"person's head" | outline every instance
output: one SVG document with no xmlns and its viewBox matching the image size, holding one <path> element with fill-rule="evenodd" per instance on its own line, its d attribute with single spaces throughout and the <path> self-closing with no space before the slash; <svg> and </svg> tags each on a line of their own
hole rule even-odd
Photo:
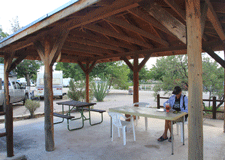
<svg viewBox="0 0 225 160">
<path fill-rule="evenodd" d="M 177 98 L 180 98 L 182 91 L 181 87 L 179 86 L 175 86 L 174 90 L 173 90 L 172 94 L 175 94 Z"/>
</svg>

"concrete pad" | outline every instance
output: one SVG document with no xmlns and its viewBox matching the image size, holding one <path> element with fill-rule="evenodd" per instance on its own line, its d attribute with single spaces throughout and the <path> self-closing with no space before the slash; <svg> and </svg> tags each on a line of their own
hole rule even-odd
<svg viewBox="0 0 225 160">
<path fill-rule="evenodd" d="M 116 131 L 114 139 L 112 143 L 110 136 L 110 119 L 107 113 L 104 113 L 104 120 L 102 124 L 94 126 L 90 126 L 88 122 L 85 122 L 85 126 L 83 129 L 69 132 L 66 127 L 67 123 L 65 122 L 60 124 L 54 125 L 55 135 L 55 150 L 51 152 L 45 152 L 44 125 L 44 118 L 33 119 L 14 122 L 14 143 L 15 155 L 25 155 L 28 159 L 35 160 L 39 159 L 44 160 L 55 159 L 53 160 L 70 159 L 74 159 L 78 160 L 85 159 L 89 160 L 98 159 L 106 159 L 110 160 L 119 159 L 158 159 L 188 159 L 188 145 L 187 124 L 185 127 L 185 140 L 187 144 L 183 145 L 180 140 L 180 135 L 176 135 L 176 126 L 174 126 L 175 130 L 175 134 L 174 155 L 171 155 L 171 143 L 167 141 L 162 142 L 158 142 L 157 139 L 163 133 L 164 122 L 163 120 L 148 118 L 149 126 L 149 130 L 145 132 L 144 119 L 142 116 L 140 119 L 138 125 L 136 128 L 136 133 L 137 141 L 133 141 L 132 129 L 128 129 L 127 134 L 127 145 L 123 145 L 122 137 L 118 138 Z M 222 130 L 223 122 L 224 121 L 218 120 L 204 119 L 204 159 L 224 159 L 225 155 L 224 151 L 225 147 L 225 135 Z M 3 136 L 0 140 L 0 159 L 6 158 L 6 150 L 5 139 Z M 97 113 L 92 113 L 93 121 L 96 122 L 100 119 L 100 115 Z M 0 123 L 0 132 L 4 131 L 4 125 Z M 78 126 L 79 122 L 76 122 L 76 126 Z M 59 118 L 55 118 L 55 120 L 60 120 Z M 74 116 L 78 116 L 76 112 Z"/>
</svg>

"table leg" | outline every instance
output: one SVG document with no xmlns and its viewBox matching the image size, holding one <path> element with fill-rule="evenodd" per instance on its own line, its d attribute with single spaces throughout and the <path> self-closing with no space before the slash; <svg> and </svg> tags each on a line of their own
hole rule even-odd
<svg viewBox="0 0 225 160">
<path fill-rule="evenodd" d="M 183 146 L 185 144 L 184 141 L 184 136 L 185 132 L 184 134 L 184 128 L 185 116 L 183 116 L 182 127 L 183 133 L 182 137 L 183 135 Z"/>
<path fill-rule="evenodd" d="M 173 123 L 175 122 L 171 121 L 171 135 L 172 149 L 172 156 L 174 153 L 174 141 L 173 128 Z"/>
<path fill-rule="evenodd" d="M 110 115 L 110 137 L 112 137 L 112 117 Z"/>
</svg>

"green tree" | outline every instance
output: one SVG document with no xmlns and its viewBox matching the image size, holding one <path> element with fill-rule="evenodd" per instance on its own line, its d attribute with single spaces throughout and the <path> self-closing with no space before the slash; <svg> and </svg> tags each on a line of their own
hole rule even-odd
<svg viewBox="0 0 225 160">
<path fill-rule="evenodd" d="M 127 89 L 128 85 L 128 76 L 129 70 L 127 66 L 121 61 L 117 61 L 119 62 L 114 62 L 100 63 L 96 64 L 96 65 L 90 73 L 90 79 L 98 77 L 102 79 L 103 78 L 107 78 L 109 81 L 109 87 L 111 86 L 115 86 L 123 89 Z M 78 64 L 70 63 L 66 63 L 59 62 L 56 66 L 56 70 L 62 70 L 64 74 L 64 78 L 69 78 L 67 77 L 73 78 L 77 81 L 83 79 L 85 79 L 85 75 L 84 73 Z"/>
<path fill-rule="evenodd" d="M 224 91 L 223 85 L 224 79 L 224 69 L 218 65 L 218 63 L 207 57 L 208 58 L 203 58 L 203 64 L 202 62 L 203 70 L 203 76 L 202 74 L 203 82 L 203 86 L 204 92 L 209 92 L 209 99 L 213 98 L 211 97 L 213 96 L 217 96 L 221 99 L 223 97 Z M 209 101 L 209 105 L 210 107 L 210 103 Z"/>
<path fill-rule="evenodd" d="M 147 69 L 146 64 L 139 72 L 139 81 L 141 81 L 145 82 L 150 79 L 151 79 L 150 71 Z M 132 81 L 133 81 L 133 72 L 134 71 L 130 70 L 129 75 L 129 80 Z"/>
<path fill-rule="evenodd" d="M 18 65 L 17 66 L 15 70 L 17 74 L 18 78 L 25 77 L 25 78 L 27 82 L 27 86 L 30 86 L 30 79 L 33 79 L 33 81 L 36 76 L 37 72 L 37 71 L 40 67 L 42 63 L 39 61 L 28 60 L 24 60 Z"/>
<path fill-rule="evenodd" d="M 107 78 L 109 82 L 109 88 L 110 90 L 110 86 L 115 86 L 113 87 L 124 89 L 128 89 L 128 79 L 129 69 L 126 64 L 125 65 L 123 61 L 119 61 L 115 62 L 110 62 L 97 64 L 96 66 L 91 73 L 92 76 L 94 77 L 98 77 L 102 79 Z"/>
<path fill-rule="evenodd" d="M 187 60 L 187 56 L 185 55 L 179 55 L 177 56 L 173 56 L 163 57 L 157 60 L 157 62 L 151 70 L 151 75 L 153 79 L 161 81 L 163 83 L 156 84 L 154 88 L 155 94 L 155 95 L 161 90 L 165 91 L 166 94 L 174 88 L 174 86 L 180 85 L 183 89 L 183 90 L 187 90 L 188 85 Z M 152 74 L 155 73 L 156 75 Z"/>
<path fill-rule="evenodd" d="M 62 70 L 63 72 L 63 78 L 72 78 L 76 81 L 80 80 L 85 79 L 85 75 L 83 71 L 78 64 L 74 63 L 68 63 L 58 62 L 56 66 L 56 69 L 54 70 Z"/>
</svg>

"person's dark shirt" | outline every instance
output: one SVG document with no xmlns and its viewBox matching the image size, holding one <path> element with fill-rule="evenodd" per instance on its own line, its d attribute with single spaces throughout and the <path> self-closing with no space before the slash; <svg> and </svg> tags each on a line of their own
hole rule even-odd
<svg viewBox="0 0 225 160">
<path fill-rule="evenodd" d="M 180 98 L 177 99 L 177 97 L 175 97 L 175 102 L 172 109 L 176 110 L 177 111 L 181 111 L 180 106 Z"/>
</svg>

